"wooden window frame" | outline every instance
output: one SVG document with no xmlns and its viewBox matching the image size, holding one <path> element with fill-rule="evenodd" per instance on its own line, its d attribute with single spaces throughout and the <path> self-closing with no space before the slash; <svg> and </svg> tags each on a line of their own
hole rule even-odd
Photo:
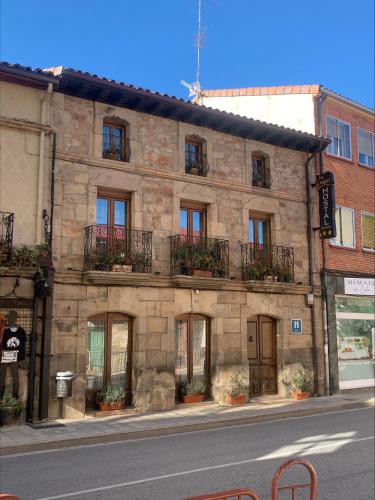
<svg viewBox="0 0 375 500">
<path fill-rule="evenodd" d="M 193 320 L 197 319 L 200 320 L 204 320 L 206 323 L 206 381 L 205 379 L 206 388 L 205 397 L 209 399 L 211 391 L 210 389 L 211 385 L 211 341 L 210 318 L 204 315 L 195 313 L 188 313 L 183 315 L 182 315 L 175 318 L 175 321 L 182 321 L 187 320 L 188 324 L 187 345 L 187 353 L 188 357 L 187 370 L 187 382 L 191 382 L 194 378 L 193 369 L 193 358 L 191 346 L 192 342 L 193 329 L 192 328 Z"/>
<path fill-rule="evenodd" d="M 200 237 L 207 238 L 207 205 L 197 202 L 181 201 L 180 206 L 180 210 L 187 210 L 188 214 L 188 218 L 187 235 L 189 237 L 194 237 L 193 232 L 193 211 L 199 211 L 203 212 L 203 226 Z M 179 229 L 180 231 L 180 226 Z"/>
<path fill-rule="evenodd" d="M 128 335 L 127 358 L 125 369 L 127 376 L 127 384 L 125 388 L 126 394 L 126 404 L 131 404 L 132 398 L 131 391 L 132 393 L 132 362 L 133 340 L 133 324 L 132 317 L 122 313 L 114 312 L 107 313 L 101 313 L 87 318 L 87 321 L 103 320 L 104 324 L 104 359 L 103 382 L 103 387 L 109 384 L 111 377 L 111 357 L 112 335 L 112 322 L 116 320 L 128 320 Z"/>
<path fill-rule="evenodd" d="M 258 236 L 258 224 L 254 224 L 254 242 L 250 242 L 248 233 L 248 239 L 249 243 L 253 243 L 255 245 L 262 245 L 267 247 L 271 247 L 271 215 L 258 212 L 249 211 L 248 221 L 253 220 L 256 222 L 260 221 L 267 222 L 267 242 L 263 244 L 259 243 Z M 247 230 L 249 234 L 249 226 Z"/>
<path fill-rule="evenodd" d="M 113 145 L 112 140 L 113 142 L 113 136 L 112 129 L 116 128 L 121 130 L 121 155 L 124 156 L 120 159 L 114 159 L 117 161 L 122 161 L 126 162 L 130 160 L 124 157 L 126 155 L 125 151 L 127 143 L 129 126 L 125 121 L 115 117 L 111 118 L 103 118 L 102 135 L 102 157 L 108 159 L 104 155 L 104 127 L 110 127 L 109 140 L 109 147 L 111 148 Z"/>
<path fill-rule="evenodd" d="M 185 156 L 185 162 L 186 160 L 186 145 L 189 145 L 189 161 L 192 161 L 192 153 L 191 146 L 195 145 L 198 149 L 198 153 L 197 162 L 201 163 L 203 159 L 203 141 L 198 138 L 196 139 L 190 137 L 186 137 L 185 140 L 185 152 L 184 150 Z"/>
<path fill-rule="evenodd" d="M 98 188 L 97 193 L 96 199 L 103 198 L 108 200 L 108 214 L 107 227 L 114 227 L 114 201 L 122 201 L 126 202 L 127 206 L 126 210 L 126 214 L 125 229 L 131 229 L 131 212 L 130 214 L 131 206 L 131 193 L 126 192 L 118 190 L 105 188 Z"/>
</svg>

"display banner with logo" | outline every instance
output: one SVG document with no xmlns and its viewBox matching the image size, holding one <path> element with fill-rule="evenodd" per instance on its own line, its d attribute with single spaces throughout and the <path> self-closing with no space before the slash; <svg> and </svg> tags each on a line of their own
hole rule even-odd
<svg viewBox="0 0 375 500">
<path fill-rule="evenodd" d="M 319 206 L 320 226 L 319 231 L 321 239 L 328 239 L 335 238 L 336 236 L 335 209 L 336 211 L 334 184 L 334 177 L 332 172 L 326 172 L 317 176 L 316 185 L 319 197 Z"/>
<path fill-rule="evenodd" d="M 345 294 L 352 295 L 364 295 L 371 296 L 375 295 L 375 278 L 352 278 L 344 277 Z"/>
</svg>

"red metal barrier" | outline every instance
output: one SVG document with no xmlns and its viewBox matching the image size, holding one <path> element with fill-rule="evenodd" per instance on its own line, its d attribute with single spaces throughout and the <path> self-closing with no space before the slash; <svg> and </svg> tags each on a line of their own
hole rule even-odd
<svg viewBox="0 0 375 500">
<path fill-rule="evenodd" d="M 272 483 L 272 495 L 271 500 L 279 500 L 279 491 L 291 490 L 292 494 L 291 500 L 296 500 L 296 490 L 301 489 L 310 488 L 310 500 L 317 500 L 317 476 L 314 468 L 311 463 L 307 460 L 301 459 L 291 459 L 280 466 L 277 470 L 274 476 Z M 301 465 L 305 467 L 308 471 L 310 475 L 310 483 L 303 483 L 284 486 L 279 486 L 279 482 L 286 471 L 290 469 L 293 465 Z"/>
<path fill-rule="evenodd" d="M 231 490 L 221 492 L 208 494 L 206 495 L 190 497 L 183 500 L 249 500 L 247 499 L 254 500 L 260 500 L 257 494 L 252 490 L 244 488 L 239 489 Z"/>
<path fill-rule="evenodd" d="M 0 493 L 0 500 L 22 500 L 17 496 L 5 493 Z"/>
</svg>

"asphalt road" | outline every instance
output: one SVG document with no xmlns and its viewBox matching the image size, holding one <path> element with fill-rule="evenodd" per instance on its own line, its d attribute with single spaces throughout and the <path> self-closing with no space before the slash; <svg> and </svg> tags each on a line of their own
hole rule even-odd
<svg viewBox="0 0 375 500">
<path fill-rule="evenodd" d="M 263 500 L 270 500 L 270 489 L 272 477 L 277 467 L 284 461 L 292 457 L 305 457 L 313 463 L 318 475 L 318 499 L 340 500 L 344 499 L 367 500 L 374 499 L 374 413 L 372 407 L 325 414 L 204 431 L 130 441 L 8 456 L 0 459 L 0 490 L 17 494 L 23 500 L 47 499 L 118 500 L 179 500 L 186 497 L 210 492 L 242 487 L 252 487 Z M 289 476 L 291 480 L 303 481 L 306 476 L 299 470 Z M 306 499 L 307 495 L 300 495 L 298 499 Z"/>
</svg>

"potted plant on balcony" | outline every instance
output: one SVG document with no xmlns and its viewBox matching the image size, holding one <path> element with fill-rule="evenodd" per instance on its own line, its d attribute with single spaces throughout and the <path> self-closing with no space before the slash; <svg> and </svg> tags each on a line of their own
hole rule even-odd
<svg viewBox="0 0 375 500">
<path fill-rule="evenodd" d="M 0 420 L 3 425 L 13 425 L 18 423 L 24 410 L 24 404 L 19 399 L 11 397 L 13 398 L 6 398 L 0 401 Z"/>
<path fill-rule="evenodd" d="M 230 381 L 229 386 L 227 397 L 227 402 L 232 405 L 245 404 L 247 400 L 248 388 L 247 383 L 246 385 L 245 379 L 238 374 L 232 376 Z"/>
<path fill-rule="evenodd" d="M 124 272 L 128 273 L 132 272 L 132 268 L 133 268 L 129 258 L 128 258 L 127 254 L 123 253 L 117 253 L 111 257 L 111 259 L 112 271 L 119 272 Z"/>
<path fill-rule="evenodd" d="M 291 393 L 294 400 L 301 400 L 310 398 L 312 385 L 311 376 L 306 372 L 305 368 L 301 368 L 292 374 L 284 377 L 282 381 L 287 391 L 287 392 Z"/>
<path fill-rule="evenodd" d="M 99 406 L 100 411 L 107 411 L 120 410 L 125 408 L 125 391 L 123 386 L 117 385 L 108 385 L 98 392 L 97 398 L 97 402 Z"/>
<path fill-rule="evenodd" d="M 193 276 L 202 277 L 212 277 L 214 268 L 216 263 L 214 257 L 209 253 L 197 253 L 199 252 L 193 254 L 192 258 L 191 267 Z"/>
<path fill-rule="evenodd" d="M 0 239 L 0 265 L 6 264 L 8 259 L 9 251 L 8 245 L 5 239 Z"/>
<path fill-rule="evenodd" d="M 108 159 L 115 160 L 121 160 L 123 155 L 123 150 L 121 146 L 119 145 L 112 145 L 107 148 L 104 149 L 104 154 L 103 156 Z"/>
<path fill-rule="evenodd" d="M 35 247 L 27 245 L 20 245 L 13 248 L 12 261 L 12 266 L 16 267 L 27 268 L 31 268 L 37 266 L 37 257 L 38 253 Z"/>
<path fill-rule="evenodd" d="M 181 388 L 182 402 L 186 404 L 202 402 L 204 398 L 205 388 L 205 384 L 200 381 L 194 381 L 185 383 Z"/>
</svg>

